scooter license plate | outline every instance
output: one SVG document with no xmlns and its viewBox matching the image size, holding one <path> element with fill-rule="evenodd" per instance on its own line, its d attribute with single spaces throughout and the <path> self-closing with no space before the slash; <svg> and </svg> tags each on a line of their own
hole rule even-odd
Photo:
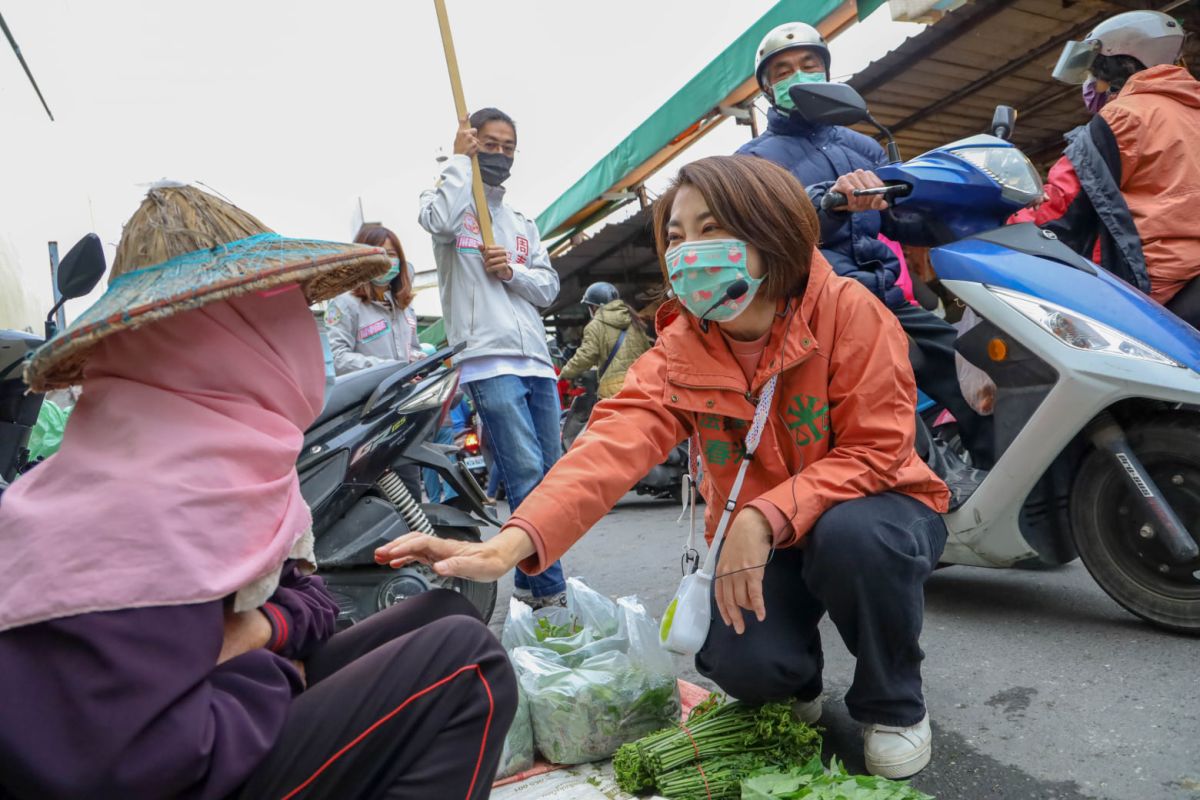
<svg viewBox="0 0 1200 800">
<path fill-rule="evenodd" d="M 470 470 L 482 469 L 486 465 L 483 456 L 469 456 L 464 459 L 465 466 Z"/>
</svg>

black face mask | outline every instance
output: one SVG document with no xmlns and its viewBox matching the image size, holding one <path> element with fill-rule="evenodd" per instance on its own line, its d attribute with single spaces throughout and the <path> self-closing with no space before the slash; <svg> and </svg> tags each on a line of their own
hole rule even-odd
<svg viewBox="0 0 1200 800">
<path fill-rule="evenodd" d="M 484 183 L 490 186 L 500 186 L 509 178 L 512 165 L 514 161 L 513 157 L 499 153 L 481 152 L 477 154 L 481 178 Z"/>
</svg>

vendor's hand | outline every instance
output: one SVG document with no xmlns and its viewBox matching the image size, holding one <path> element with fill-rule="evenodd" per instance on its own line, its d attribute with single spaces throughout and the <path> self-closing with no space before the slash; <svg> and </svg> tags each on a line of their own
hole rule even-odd
<svg viewBox="0 0 1200 800">
<path fill-rule="evenodd" d="M 745 507 L 736 517 L 726 534 L 717 567 L 714 592 L 720 614 L 726 625 L 731 625 L 739 635 L 745 632 L 744 610 L 753 611 L 759 623 L 764 621 L 766 613 L 762 590 L 763 576 L 772 545 L 773 533 L 766 517 L 753 507 Z"/>
<path fill-rule="evenodd" d="M 465 155 L 472 157 L 476 155 L 479 151 L 479 143 L 476 137 L 477 130 L 470 125 L 469 119 L 465 118 L 460 121 L 458 130 L 456 134 L 453 146 L 453 153 Z"/>
<path fill-rule="evenodd" d="M 507 249 L 502 246 L 494 245 L 483 247 L 484 266 L 487 272 L 492 275 L 506 281 L 512 278 L 513 272 L 509 262 Z"/>
<path fill-rule="evenodd" d="M 266 647 L 272 636 L 272 628 L 266 616 L 261 610 L 256 609 L 250 611 L 237 613 L 230 611 L 226 612 L 224 624 L 224 636 L 217 662 L 219 664 L 250 651 Z"/>
<path fill-rule="evenodd" d="M 375 562 L 398 568 L 414 562 L 429 564 L 438 575 L 482 581 L 496 580 L 512 571 L 516 564 L 536 552 L 536 548 L 523 529 L 511 525 L 486 542 L 478 543 L 444 539 L 424 533 L 409 533 L 375 550 Z"/>
<path fill-rule="evenodd" d="M 881 195 L 854 196 L 853 192 L 857 189 L 871 189 L 885 186 L 882 180 L 873 172 L 859 169 L 839 177 L 830 190 L 839 192 L 848 198 L 847 205 L 838 209 L 852 212 L 873 211 L 883 211 L 888 209 L 888 203 L 885 197 Z"/>
</svg>

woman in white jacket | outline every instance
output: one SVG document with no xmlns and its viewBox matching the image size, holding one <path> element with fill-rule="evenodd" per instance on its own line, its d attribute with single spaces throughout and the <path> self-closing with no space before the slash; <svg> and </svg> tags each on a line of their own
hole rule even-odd
<svg viewBox="0 0 1200 800">
<path fill-rule="evenodd" d="M 325 313 L 325 321 L 336 372 L 340 375 L 391 361 L 405 363 L 422 358 L 416 327 L 416 316 L 411 306 L 413 295 L 413 269 L 406 263 L 400 241 L 394 232 L 384 226 L 370 225 L 360 230 L 354 242 L 383 248 L 392 260 L 392 268 L 385 275 L 365 283 L 331 301 Z"/>
</svg>

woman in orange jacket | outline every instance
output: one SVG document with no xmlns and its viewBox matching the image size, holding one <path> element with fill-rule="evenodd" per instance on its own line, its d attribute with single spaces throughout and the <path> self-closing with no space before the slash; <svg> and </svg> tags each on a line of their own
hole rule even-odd
<svg viewBox="0 0 1200 800">
<path fill-rule="evenodd" d="M 797 715 L 813 722 L 820 716 L 822 656 L 817 624 L 827 610 L 858 665 L 846 703 L 854 718 L 867 725 L 866 764 L 876 774 L 904 778 L 929 762 L 931 736 L 920 679 L 923 585 L 944 547 L 948 489 L 914 452 L 916 389 L 905 336 L 894 316 L 857 282 L 836 276 L 816 248 L 819 224 L 803 187 L 787 171 L 763 159 L 732 156 L 704 159 L 685 166 L 655 208 L 655 230 L 664 273 L 676 296 L 658 311 L 658 343 L 630 368 L 622 392 L 596 406 L 589 428 L 524 501 L 497 536 L 482 544 L 451 542 L 413 533 L 379 549 L 376 560 L 398 566 L 413 560 L 430 563 L 439 574 L 491 580 L 516 565 L 533 574 L 555 561 L 677 444 L 690 438 L 704 460 L 701 491 L 707 501 L 706 530 L 710 538 L 727 503 L 734 512 L 715 570 L 713 620 L 696 669 L 736 698 L 754 702 L 796 698 Z M 747 437 L 762 397 L 762 439 L 748 458 Z"/>
</svg>

